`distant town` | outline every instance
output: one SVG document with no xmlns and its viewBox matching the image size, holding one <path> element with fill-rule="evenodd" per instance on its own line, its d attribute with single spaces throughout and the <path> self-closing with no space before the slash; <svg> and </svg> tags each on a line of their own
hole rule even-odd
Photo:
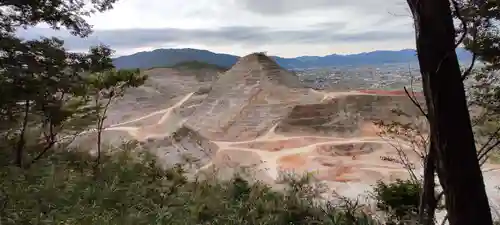
<svg viewBox="0 0 500 225">
<path fill-rule="evenodd" d="M 387 64 L 368 66 L 361 66 L 357 65 L 353 66 L 341 66 L 326 68 L 316 68 L 296 70 L 294 71 L 300 78 L 302 82 L 309 87 L 322 90 L 341 90 L 364 89 L 401 89 L 404 87 L 413 88 L 414 91 L 420 91 L 420 76 L 417 63 L 394 63 L 392 64 Z"/>
</svg>

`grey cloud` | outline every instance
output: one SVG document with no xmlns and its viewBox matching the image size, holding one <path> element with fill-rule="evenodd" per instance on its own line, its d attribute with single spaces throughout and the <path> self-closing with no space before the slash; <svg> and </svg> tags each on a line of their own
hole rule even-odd
<svg viewBox="0 0 500 225">
<path fill-rule="evenodd" d="M 270 1 L 266 0 L 239 0 L 241 1 L 236 0 L 237 4 L 241 4 L 245 8 L 253 12 L 264 14 L 283 14 L 301 10 L 312 9 L 324 7 L 329 7 L 333 5 L 332 2 L 334 1 L 324 0 L 310 0 L 306 1 L 300 0 L 274 0 Z"/>
<path fill-rule="evenodd" d="M 365 13 L 371 13 L 375 14 L 386 13 L 388 12 L 398 14 L 404 12 L 406 5 L 406 1 L 402 0 L 271 0 L 235 0 L 235 3 L 243 8 L 255 13 L 267 15 L 275 15 L 286 14 L 304 10 L 320 10 L 336 8 L 343 8 L 347 7 Z"/>
<path fill-rule="evenodd" d="M 230 45 L 236 44 L 253 46 L 266 45 L 309 44 L 334 44 L 350 42 L 384 41 L 407 40 L 413 38 L 412 32 L 408 30 L 396 31 L 372 31 L 361 33 L 343 33 L 338 31 L 345 25 L 336 23 L 324 24 L 305 30 L 277 30 L 264 27 L 227 27 L 213 30 L 207 29 L 175 29 L 171 28 L 155 29 L 136 29 L 114 30 L 96 30 L 89 38 L 83 39 L 72 36 L 64 31 L 56 31 L 44 28 L 32 28 L 28 30 L 22 30 L 18 31 L 18 36 L 28 39 L 37 38 L 41 36 L 55 36 L 65 40 L 66 46 L 70 49 L 82 50 L 87 48 L 92 45 L 103 43 L 109 45 L 113 48 L 123 49 L 175 44 Z"/>
</svg>

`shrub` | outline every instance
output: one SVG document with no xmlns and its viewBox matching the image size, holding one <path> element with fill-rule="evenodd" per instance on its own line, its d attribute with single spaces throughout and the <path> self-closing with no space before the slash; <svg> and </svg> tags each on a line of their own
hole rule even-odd
<svg viewBox="0 0 500 225">
<path fill-rule="evenodd" d="M 155 158 L 147 154 L 138 155 L 128 150 L 105 156 L 97 177 L 93 172 L 93 157 L 84 152 L 73 151 L 55 153 L 51 157 L 41 160 L 29 169 L 7 166 L 0 168 L 0 211 L 0 224 L 118 224 L 122 225 L 159 224 L 227 224 L 231 225 L 270 224 L 274 225 L 307 224 L 345 225 L 358 224 L 375 224 L 374 220 L 360 212 L 349 212 L 349 215 L 330 203 L 320 204 L 307 194 L 311 189 L 307 182 L 293 182 L 292 187 L 283 192 L 278 192 L 259 182 L 251 184 L 238 176 L 229 181 L 205 180 L 188 180 L 185 175 L 181 165 L 164 171 L 156 166 Z"/>
<path fill-rule="evenodd" d="M 401 180 L 399 179 L 394 182 L 388 184 L 380 181 L 375 185 L 372 196 L 376 201 L 376 205 L 378 209 L 386 213 L 389 217 L 388 219 L 394 223 L 400 223 L 400 222 L 414 219 L 418 214 L 421 187 L 419 186 L 421 185 L 410 180 Z"/>
</svg>

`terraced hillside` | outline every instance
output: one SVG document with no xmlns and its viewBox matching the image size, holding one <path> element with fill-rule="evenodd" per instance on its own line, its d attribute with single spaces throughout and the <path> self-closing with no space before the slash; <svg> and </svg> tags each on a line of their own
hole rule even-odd
<svg viewBox="0 0 500 225">
<path fill-rule="evenodd" d="M 196 74 L 172 68 L 160 68 L 144 71 L 150 75 L 150 79 L 145 86 L 128 93 L 121 102 L 113 106 L 111 120 L 105 134 L 105 139 L 114 143 L 124 139 L 138 140 L 144 148 L 152 151 L 160 157 L 160 162 L 166 166 L 181 162 L 187 157 L 194 161 L 193 174 L 210 174 L 215 170 L 223 178 L 249 166 L 253 177 L 274 184 L 284 170 L 299 173 L 310 172 L 330 186 L 336 193 L 349 197 L 363 194 L 378 180 L 391 180 L 408 177 L 407 171 L 399 164 L 382 160 L 388 157 L 399 158 L 394 145 L 400 146 L 419 169 L 419 157 L 404 140 L 385 140 L 378 135 L 379 129 L 373 122 L 378 120 L 410 122 L 408 118 L 394 113 L 394 109 L 399 109 L 417 121 L 421 120 L 417 109 L 402 92 L 361 91 L 323 92 L 302 87 L 296 76 L 281 68 L 271 59 L 262 54 L 252 54 L 241 58 L 228 72 L 211 71 L 217 75 L 209 79 L 198 79 Z M 500 167 L 486 164 L 485 178 L 500 175 Z M 495 186 L 500 184 L 498 179 L 485 179 L 491 196 L 497 196 Z M 87 140 L 96 136 L 88 131 L 81 140 Z"/>
<path fill-rule="evenodd" d="M 321 103 L 302 105 L 298 105 L 294 107 L 287 117 L 280 122 L 277 128 L 277 132 L 284 134 L 305 135 L 335 137 L 359 137 L 371 132 L 370 129 L 375 129 L 373 122 L 380 120 L 388 122 L 395 121 L 403 123 L 414 122 L 419 121 L 409 121 L 409 118 L 418 118 L 421 114 L 417 107 L 410 101 L 406 95 L 391 95 L 353 94 L 340 96 Z M 406 115 L 399 115 L 394 111 L 397 109 L 402 110 Z"/>
<path fill-rule="evenodd" d="M 316 94 L 310 90 L 302 87 L 298 77 L 279 67 L 273 60 L 262 54 L 252 54 L 244 57 L 234 66 L 214 83 L 207 97 L 203 102 L 188 119 L 185 125 L 190 128 L 213 140 L 250 140 L 256 138 L 266 132 L 279 121 L 288 115 L 295 105 L 321 101 L 322 96 Z"/>
<path fill-rule="evenodd" d="M 149 77 L 144 85 L 136 89 L 128 90 L 127 94 L 114 105 L 107 120 L 108 124 L 115 124 L 129 119 L 136 118 L 167 108 L 175 104 L 179 101 L 187 94 L 193 92 L 197 92 L 197 95 L 202 94 L 206 94 L 210 88 L 213 81 L 217 80 L 219 74 L 224 71 L 220 68 L 207 65 L 200 65 L 196 68 L 192 68 L 189 64 L 184 63 L 171 68 L 154 68 L 142 71 Z"/>
</svg>

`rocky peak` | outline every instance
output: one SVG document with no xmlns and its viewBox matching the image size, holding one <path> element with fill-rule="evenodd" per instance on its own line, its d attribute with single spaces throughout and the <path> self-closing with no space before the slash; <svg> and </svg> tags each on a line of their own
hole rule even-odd
<svg viewBox="0 0 500 225">
<path fill-rule="evenodd" d="M 240 79 L 249 80 L 249 84 L 254 83 L 250 81 L 262 81 L 266 82 L 269 81 L 275 85 L 276 84 L 283 85 L 292 88 L 299 88 L 303 87 L 298 77 L 294 74 L 281 67 L 275 60 L 268 56 L 263 53 L 253 53 L 246 56 L 240 58 L 239 61 L 225 74 L 235 79 Z"/>
</svg>

